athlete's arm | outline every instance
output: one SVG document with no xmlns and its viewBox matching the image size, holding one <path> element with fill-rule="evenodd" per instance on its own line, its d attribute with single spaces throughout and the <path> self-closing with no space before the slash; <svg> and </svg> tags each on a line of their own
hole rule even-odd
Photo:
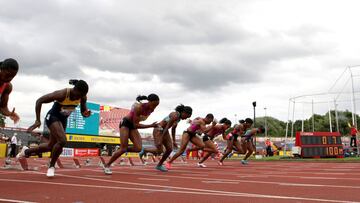
<svg viewBox="0 0 360 203">
<path fill-rule="evenodd" d="M 134 115 L 133 121 L 135 128 L 140 129 L 156 127 L 158 124 L 159 123 L 155 122 L 151 124 L 147 125 L 148 124 L 140 124 L 139 121 L 140 123 L 141 108 L 141 104 L 135 104 L 134 109 L 135 114 Z"/>
<path fill-rule="evenodd" d="M 15 122 L 13 123 L 17 123 L 19 120 L 20 119 L 17 113 L 15 113 L 15 107 L 11 112 L 8 108 L 8 102 L 9 96 L 12 91 L 12 85 L 10 82 L 5 89 L 1 96 L 0 107 L 0 112 L 5 116 L 7 116 Z"/>
<path fill-rule="evenodd" d="M 81 109 L 81 113 L 83 117 L 89 117 L 91 115 L 91 111 L 87 108 L 86 102 L 87 100 L 87 96 L 83 96 L 85 97 L 81 98 L 80 109 Z"/>
<path fill-rule="evenodd" d="M 55 91 L 51 93 L 42 96 L 36 101 L 35 110 L 36 116 L 36 120 L 34 124 L 28 128 L 28 132 L 30 132 L 37 128 L 41 126 L 40 116 L 42 104 L 45 103 L 49 103 L 55 101 L 62 101 L 65 99 L 67 91 L 66 89 L 62 89 L 62 90 Z"/>
</svg>

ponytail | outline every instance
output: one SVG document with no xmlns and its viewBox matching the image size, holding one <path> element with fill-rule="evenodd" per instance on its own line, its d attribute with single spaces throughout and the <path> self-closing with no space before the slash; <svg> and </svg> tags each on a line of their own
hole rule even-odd
<svg viewBox="0 0 360 203">
<path fill-rule="evenodd" d="M 192 113 L 192 108 L 189 106 L 185 106 L 184 108 L 184 112 L 190 115 L 191 117 Z"/>
<path fill-rule="evenodd" d="M 136 97 L 136 101 L 141 102 L 143 100 L 148 100 L 148 97 L 143 95 L 139 95 Z"/>
<path fill-rule="evenodd" d="M 75 86 L 79 81 L 80 80 L 74 79 L 70 79 L 69 82 L 69 84 Z"/>
<path fill-rule="evenodd" d="M 206 115 L 206 118 L 213 119 L 214 118 L 213 114 L 210 113 Z"/>
<path fill-rule="evenodd" d="M 182 104 L 178 105 L 175 109 L 175 111 L 180 112 L 178 113 L 182 113 L 184 110 L 185 106 Z"/>
<path fill-rule="evenodd" d="M 226 118 L 222 118 L 219 122 L 221 124 L 225 124 L 231 126 L 232 122 Z"/>
<path fill-rule="evenodd" d="M 222 118 L 219 122 L 220 124 L 224 123 L 229 119 L 225 118 Z"/>
<path fill-rule="evenodd" d="M 253 124 L 253 120 L 251 118 L 247 118 L 246 117 L 245 122 L 249 124 Z"/>
<path fill-rule="evenodd" d="M 259 134 L 260 133 L 264 133 L 265 132 L 265 128 L 263 126 L 259 126 L 258 129 Z M 259 131 L 260 131 L 260 132 L 259 133 Z"/>
<path fill-rule="evenodd" d="M 155 101 L 159 101 L 159 99 L 158 95 L 154 94 L 151 94 L 147 96 L 141 95 L 137 96 L 136 100 L 139 102 L 143 101 L 141 100 Z"/>
<path fill-rule="evenodd" d="M 0 62 L 0 70 L 9 70 L 13 71 L 18 72 L 19 67 L 18 63 L 15 59 L 9 58 L 7 59 L 3 60 L 5 61 Z"/>
<path fill-rule="evenodd" d="M 77 90 L 85 95 L 88 93 L 88 88 L 89 90 L 88 83 L 87 85 L 86 81 L 82 80 L 72 79 L 70 81 L 69 79 L 69 84 L 74 86 L 74 89 L 78 89 Z"/>
</svg>

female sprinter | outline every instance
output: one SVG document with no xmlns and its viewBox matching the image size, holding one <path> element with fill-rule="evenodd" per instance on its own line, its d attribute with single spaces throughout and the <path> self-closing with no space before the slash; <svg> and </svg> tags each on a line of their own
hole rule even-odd
<svg viewBox="0 0 360 203">
<path fill-rule="evenodd" d="M 113 174 L 110 168 L 111 164 L 123 154 L 127 152 L 140 152 L 142 148 L 142 142 L 141 137 L 137 129 L 141 129 L 148 128 L 157 127 L 158 123 L 156 122 L 150 125 L 140 124 L 141 121 L 145 121 L 155 109 L 159 104 L 159 97 L 155 94 L 151 94 L 148 96 L 139 96 L 135 99 L 138 101 L 133 105 L 128 115 L 123 118 L 119 125 L 120 131 L 120 140 L 121 144 L 120 149 L 116 151 L 110 159 L 104 166 L 104 173 L 108 175 Z M 133 146 L 128 147 L 128 138 L 133 142 Z M 142 100 L 147 100 L 147 103 L 141 103 Z"/>
<path fill-rule="evenodd" d="M 257 135 L 256 134 L 260 133 L 264 133 L 265 132 L 265 128 L 262 126 L 258 127 L 260 128 L 254 128 L 250 130 L 246 131 L 245 135 L 241 137 L 241 144 L 243 152 L 246 152 L 246 155 L 242 161 L 241 159 L 241 163 L 244 164 L 248 164 L 248 160 L 247 162 L 248 157 L 250 157 L 255 150 L 255 147 L 253 143 L 253 139 L 252 138 Z"/>
<path fill-rule="evenodd" d="M 55 165 L 56 161 L 62 152 L 63 147 L 66 143 L 66 138 L 65 131 L 67 123 L 67 118 L 74 110 L 80 103 L 81 113 L 83 117 L 89 117 L 92 113 L 87 109 L 86 105 L 88 89 L 88 85 L 85 81 L 81 80 L 70 80 L 69 83 L 75 87 L 71 88 L 68 88 L 56 91 L 52 93 L 44 95 L 37 100 L 35 108 L 36 114 L 36 120 L 34 124 L 28 128 L 28 133 L 41 126 L 40 116 L 42 104 L 47 103 L 54 102 L 52 107 L 47 114 L 45 118 L 45 122 L 50 132 L 50 138 L 48 143 L 41 144 L 37 147 L 33 148 L 27 148 L 25 145 L 17 156 L 17 158 L 28 157 L 34 154 L 51 151 L 51 159 L 49 167 L 46 175 L 49 177 L 53 177 L 55 174 Z"/>
<path fill-rule="evenodd" d="M 216 152 L 212 152 L 216 154 L 218 153 L 218 151 L 216 146 L 214 143 L 213 139 L 217 136 L 221 134 L 222 134 L 223 138 L 226 139 L 225 131 L 229 128 L 231 127 L 231 121 L 226 118 L 224 118 L 219 121 L 219 124 L 216 125 L 212 128 L 211 128 L 209 132 L 205 133 L 205 134 L 203 137 L 203 141 L 205 145 L 206 148 L 210 148 L 214 150 Z M 202 163 L 204 162 L 210 157 L 212 153 L 206 153 L 206 154 L 202 159 L 197 165 L 200 167 L 205 168 L 206 166 L 206 165 Z"/>
<path fill-rule="evenodd" d="M 193 148 L 193 150 L 198 150 L 202 149 L 202 150 L 213 153 L 217 151 L 210 148 L 205 147 L 205 145 L 202 141 L 200 137 L 196 136 L 197 133 L 207 133 L 212 127 L 216 125 L 216 122 L 214 122 L 213 123 L 214 118 L 213 114 L 209 114 L 204 118 L 197 118 L 192 121 L 190 127 L 183 133 L 182 138 L 180 149 L 177 152 L 166 164 L 166 168 L 170 170 L 172 162 L 184 152 L 190 140 L 193 144 L 197 146 L 197 148 Z M 207 127 L 205 126 L 210 123 L 213 122 L 212 125 Z"/>
<path fill-rule="evenodd" d="M 175 137 L 177 124 L 182 120 L 190 118 L 192 114 L 192 108 L 188 106 L 180 105 L 175 108 L 175 112 L 171 113 L 161 121 L 158 125 L 160 127 L 154 128 L 153 132 L 155 147 L 157 148 L 145 148 L 139 153 L 140 159 L 148 152 L 152 153 L 156 155 L 160 155 L 163 151 L 163 146 L 165 147 L 165 151 L 161 159 L 155 168 L 163 172 L 167 171 L 166 167 L 163 166 L 163 162 L 168 158 L 172 151 L 173 147 L 177 148 L 176 139 Z M 168 131 L 171 127 L 172 141 Z"/>
<path fill-rule="evenodd" d="M 15 113 L 15 107 L 11 112 L 8 108 L 8 102 L 9 96 L 12 91 L 12 86 L 11 81 L 16 75 L 19 69 L 17 61 L 13 59 L 9 58 L 10 59 L 5 59 L 4 61 L 0 62 L 0 113 L 5 116 L 7 116 L 11 119 L 16 123 L 18 122 L 20 118 L 19 118 L 18 114 Z"/>
<path fill-rule="evenodd" d="M 246 118 L 244 122 L 242 122 L 239 124 L 235 125 L 234 130 L 230 133 L 229 134 L 226 140 L 227 140 L 227 147 L 225 152 L 222 157 L 218 163 L 219 165 L 223 165 L 223 163 L 224 159 L 228 157 L 228 156 L 232 151 L 235 145 L 235 147 L 238 153 L 243 154 L 247 151 L 243 151 L 243 149 L 240 142 L 239 142 L 237 138 L 244 133 L 245 133 L 248 128 L 250 128 L 253 123 L 253 120 L 249 118 Z"/>
</svg>

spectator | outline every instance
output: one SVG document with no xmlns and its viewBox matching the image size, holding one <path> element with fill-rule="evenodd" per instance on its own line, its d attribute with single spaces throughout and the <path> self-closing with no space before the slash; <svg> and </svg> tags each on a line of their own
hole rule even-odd
<svg viewBox="0 0 360 203">
<path fill-rule="evenodd" d="M 357 147 L 357 143 L 356 138 L 357 132 L 358 132 L 354 125 L 352 125 L 350 129 L 351 138 L 350 143 L 350 147 Z"/>
<path fill-rule="evenodd" d="M 10 157 L 15 157 L 16 155 L 16 147 L 18 142 L 17 137 L 17 133 L 14 133 L 14 134 L 11 139 L 11 143 L 10 147 L 11 147 Z"/>
<path fill-rule="evenodd" d="M 1 133 L 0 134 L 0 142 L 2 143 L 6 143 L 10 141 L 9 137 L 8 137 L 5 135 Z"/>
<path fill-rule="evenodd" d="M 269 138 L 265 141 L 266 151 L 266 156 L 273 156 L 272 147 L 272 143 Z"/>
</svg>

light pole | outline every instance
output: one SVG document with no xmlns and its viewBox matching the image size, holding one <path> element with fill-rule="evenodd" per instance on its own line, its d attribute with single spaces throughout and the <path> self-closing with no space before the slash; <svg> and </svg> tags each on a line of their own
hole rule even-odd
<svg viewBox="0 0 360 203">
<path fill-rule="evenodd" d="M 255 113 L 256 101 L 252 102 L 253 107 L 254 115 L 253 125 L 255 126 Z M 256 137 L 254 137 L 254 141 L 255 151 L 255 156 L 257 152 L 256 151 Z"/>
<path fill-rule="evenodd" d="M 252 101 L 254 115 L 253 123 L 255 127 L 255 113 L 256 101 L 254 101 L 253 103 Z"/>
<path fill-rule="evenodd" d="M 237 114 L 234 114 L 235 118 L 235 123 L 237 123 Z"/>
<path fill-rule="evenodd" d="M 266 113 L 267 108 L 265 106 L 264 111 L 265 109 L 265 115 L 264 119 L 265 123 L 265 137 L 267 137 L 267 111 Z"/>
</svg>

